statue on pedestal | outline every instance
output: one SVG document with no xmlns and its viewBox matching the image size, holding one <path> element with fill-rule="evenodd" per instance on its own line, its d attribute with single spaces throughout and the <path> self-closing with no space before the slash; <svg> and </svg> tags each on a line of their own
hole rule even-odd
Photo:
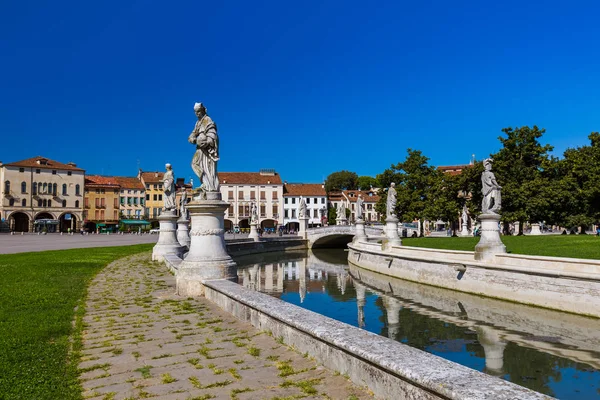
<svg viewBox="0 0 600 400">
<path fill-rule="evenodd" d="M 356 219 L 359 220 L 363 219 L 363 215 L 364 201 L 362 198 L 362 195 L 359 194 L 356 203 L 357 210 L 356 213 Z"/>
<path fill-rule="evenodd" d="M 182 197 L 181 195 L 180 204 L 180 215 L 181 219 L 188 220 L 189 220 L 189 213 L 187 209 L 187 204 L 188 200 L 187 196 L 187 192 L 185 188 L 183 188 Z"/>
<path fill-rule="evenodd" d="M 307 216 L 307 206 L 305 201 L 303 200 L 305 199 L 301 199 L 300 201 L 298 215 L 299 218 L 306 218 Z"/>
<path fill-rule="evenodd" d="M 341 220 L 342 219 L 346 219 L 346 216 L 345 207 L 343 203 L 344 202 L 341 202 L 338 208 L 337 213 L 337 219 Z"/>
<path fill-rule="evenodd" d="M 201 189 L 204 194 L 208 192 L 219 192 L 220 188 L 217 171 L 217 162 L 219 159 L 219 155 L 218 151 L 219 143 L 217 132 L 217 126 L 207 114 L 207 110 L 202 103 L 195 103 L 194 110 L 198 119 L 193 130 L 188 139 L 189 142 L 196 145 L 196 151 L 191 164 L 192 168 L 201 181 Z"/>
<path fill-rule="evenodd" d="M 175 197 L 176 193 L 174 173 L 173 173 L 171 164 L 167 163 L 165 166 L 167 171 L 165 173 L 162 180 L 163 184 L 163 198 L 164 204 L 163 211 L 172 211 L 176 210 L 176 202 Z"/>
<path fill-rule="evenodd" d="M 392 182 L 389 189 L 388 190 L 386 206 L 386 217 L 389 218 L 396 218 L 396 212 L 395 210 L 397 202 L 397 193 L 395 188 L 395 184 L 396 183 Z"/>
<path fill-rule="evenodd" d="M 258 214 L 257 207 L 256 203 L 252 203 L 251 210 L 251 218 L 250 223 L 253 224 L 258 224 Z"/>
<path fill-rule="evenodd" d="M 462 224 L 466 226 L 468 222 L 468 213 L 466 203 L 463 207 L 462 214 Z"/>
<path fill-rule="evenodd" d="M 496 181 L 494 173 L 491 171 L 493 159 L 489 158 L 483 161 L 485 170 L 482 174 L 481 181 L 482 179 L 482 195 L 483 193 L 482 210 L 482 214 L 497 214 L 501 207 L 501 186 Z"/>
</svg>

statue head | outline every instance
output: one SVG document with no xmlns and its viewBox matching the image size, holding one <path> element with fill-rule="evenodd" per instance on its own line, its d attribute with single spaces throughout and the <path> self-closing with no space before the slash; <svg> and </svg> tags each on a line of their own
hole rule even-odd
<svg viewBox="0 0 600 400">
<path fill-rule="evenodd" d="M 195 103 L 194 108 L 194 110 L 198 118 L 202 118 L 205 114 L 206 116 L 206 110 L 205 106 L 201 103 Z"/>
<path fill-rule="evenodd" d="M 391 188 L 395 188 L 395 182 L 392 182 L 390 185 Z"/>
<path fill-rule="evenodd" d="M 172 168 L 171 164 L 169 163 L 168 162 L 165 166 L 165 168 L 168 170 L 166 171 L 170 171 Z"/>
<path fill-rule="evenodd" d="M 486 171 L 490 171 L 492 167 L 493 160 L 492 158 L 488 158 L 483 161 L 483 164 Z"/>
</svg>

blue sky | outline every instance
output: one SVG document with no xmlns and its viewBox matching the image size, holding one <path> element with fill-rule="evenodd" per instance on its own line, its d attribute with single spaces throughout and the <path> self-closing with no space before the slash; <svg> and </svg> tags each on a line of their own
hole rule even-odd
<svg viewBox="0 0 600 400">
<path fill-rule="evenodd" d="M 404 158 L 408 147 L 422 150 L 435 166 L 467 163 L 473 153 L 480 159 L 498 150 L 502 127 L 536 124 L 547 129 L 546 139 L 560 155 L 565 148 L 588 144 L 587 134 L 600 129 L 600 65 L 598 20 L 600 5 L 593 2 L 521 1 L 486 2 L 482 1 L 355 2 L 351 1 L 259 2 L 148 1 L 62 2 L 38 1 L 22 2 L 0 1 L 0 160 L 6 162 L 41 155 L 64 162 L 75 161 L 90 174 L 135 175 L 139 163 L 143 170 L 163 170 L 165 162 L 172 162 L 177 176 L 193 177 L 189 164 L 195 148 L 186 141 L 195 123 L 193 104 L 202 100 L 218 125 L 221 145 L 220 171 L 257 171 L 262 168 L 274 168 L 289 182 L 317 182 L 336 170 L 346 169 L 373 176 Z"/>
</svg>

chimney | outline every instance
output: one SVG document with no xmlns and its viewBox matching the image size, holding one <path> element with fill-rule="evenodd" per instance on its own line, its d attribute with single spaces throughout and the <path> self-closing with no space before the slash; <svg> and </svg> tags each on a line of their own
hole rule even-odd
<svg viewBox="0 0 600 400">
<path fill-rule="evenodd" d="M 159 177 L 158 176 L 158 172 L 155 172 L 155 178 Z"/>
<path fill-rule="evenodd" d="M 77 166 L 74 162 L 71 161 L 66 164 L 73 167 L 77 167 Z"/>
</svg>

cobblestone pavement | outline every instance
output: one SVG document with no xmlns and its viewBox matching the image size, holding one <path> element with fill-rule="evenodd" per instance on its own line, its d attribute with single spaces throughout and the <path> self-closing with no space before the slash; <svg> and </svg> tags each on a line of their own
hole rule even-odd
<svg viewBox="0 0 600 400">
<path fill-rule="evenodd" d="M 84 321 L 82 360 L 80 364 L 81 378 L 85 398 L 98 399 L 139 399 L 153 397 L 164 399 L 313 399 L 372 399 L 367 391 L 354 385 L 347 379 L 319 365 L 309 357 L 299 354 L 264 332 L 259 331 L 250 325 L 239 321 L 204 298 L 181 298 L 174 294 L 175 281 L 164 265 L 151 262 L 149 253 L 145 253 L 116 261 L 105 268 L 90 285 Z"/>
</svg>

